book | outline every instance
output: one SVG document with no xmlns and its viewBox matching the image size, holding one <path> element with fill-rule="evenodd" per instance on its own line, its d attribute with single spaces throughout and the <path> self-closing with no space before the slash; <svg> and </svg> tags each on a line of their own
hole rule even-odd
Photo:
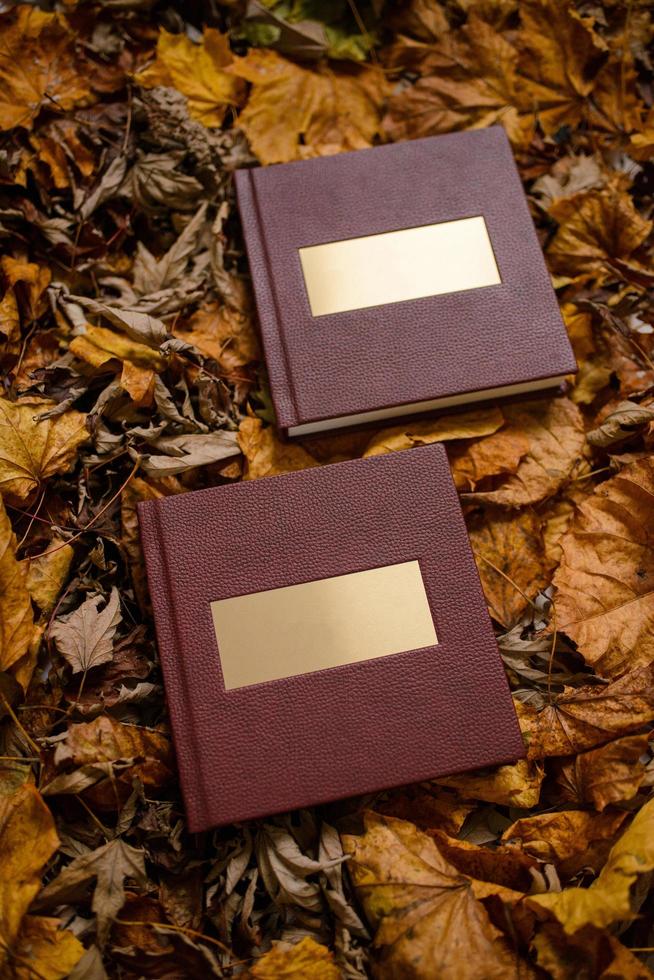
<svg viewBox="0 0 654 980">
<path fill-rule="evenodd" d="M 496 126 L 267 167 L 236 171 L 236 190 L 278 427 L 291 438 L 558 387 L 577 368 L 507 138 L 502 127 Z"/>
<path fill-rule="evenodd" d="M 193 831 L 512 760 L 523 755 L 523 744 L 443 446 L 436 445 L 142 502 L 138 510 L 159 648 L 189 829 Z"/>
</svg>

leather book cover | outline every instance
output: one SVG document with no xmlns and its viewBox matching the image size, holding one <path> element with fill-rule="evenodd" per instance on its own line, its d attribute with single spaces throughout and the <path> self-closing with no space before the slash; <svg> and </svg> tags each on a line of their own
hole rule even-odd
<svg viewBox="0 0 654 980">
<path fill-rule="evenodd" d="M 159 648 L 189 826 L 193 831 L 512 760 L 524 755 L 522 740 L 443 447 L 426 447 L 139 503 L 139 516 Z"/>
<path fill-rule="evenodd" d="M 500 126 L 445 135 L 290 163 L 236 171 L 236 189 L 278 426 L 291 437 L 549 388 L 557 386 L 576 366 L 507 137 Z"/>
</svg>

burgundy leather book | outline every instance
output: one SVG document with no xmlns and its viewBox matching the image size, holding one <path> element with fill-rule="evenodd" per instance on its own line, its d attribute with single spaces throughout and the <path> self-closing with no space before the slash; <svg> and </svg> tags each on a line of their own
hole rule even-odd
<svg viewBox="0 0 654 980">
<path fill-rule="evenodd" d="M 523 744 L 443 447 L 437 445 L 272 477 L 139 503 L 139 515 L 159 647 L 189 827 L 192 831 L 464 770 L 513 760 L 523 755 Z"/>
<path fill-rule="evenodd" d="M 500 126 L 262 168 L 237 171 L 236 188 L 278 426 L 292 437 L 556 387 L 576 366 L 506 135 Z"/>
</svg>

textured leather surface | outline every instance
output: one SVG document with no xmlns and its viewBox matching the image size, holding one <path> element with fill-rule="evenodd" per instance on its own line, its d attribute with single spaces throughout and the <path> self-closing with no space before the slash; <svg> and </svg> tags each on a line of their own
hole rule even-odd
<svg viewBox="0 0 654 980">
<path fill-rule="evenodd" d="M 388 455 L 330 465 L 266 479 L 180 495 L 138 505 L 158 640 L 190 830 L 194 830 L 514 759 L 525 753 L 443 447 L 435 445 Z M 433 647 L 225 692 L 210 608 L 212 600 L 418 559 L 439 642 Z"/>
<path fill-rule="evenodd" d="M 500 126 L 436 137 L 236 173 L 236 187 L 278 424 L 283 428 L 318 420 L 556 376 L 577 370 L 506 135 Z M 312 318 L 298 254 L 300 247 L 479 215 L 485 218 L 502 280 L 500 285 Z"/>
</svg>

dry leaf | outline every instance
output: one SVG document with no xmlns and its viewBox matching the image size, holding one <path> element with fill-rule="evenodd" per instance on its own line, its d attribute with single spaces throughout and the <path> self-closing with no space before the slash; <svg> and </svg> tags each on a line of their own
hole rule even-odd
<svg viewBox="0 0 654 980">
<path fill-rule="evenodd" d="M 212 28 L 205 28 L 200 45 L 193 43 L 185 33 L 173 34 L 161 29 L 158 39 L 155 62 L 137 74 L 136 81 L 145 87 L 162 86 L 173 86 L 186 97 L 190 116 L 207 126 L 221 126 L 228 107 L 239 104 L 242 99 L 243 87 L 237 78 L 224 70 L 233 60 L 227 36 Z"/>
<path fill-rule="evenodd" d="M 566 688 L 562 694 L 552 696 L 551 701 L 539 711 L 517 702 L 521 727 L 528 746 L 528 755 L 531 759 L 572 754 L 600 745 L 617 737 L 636 732 L 654 719 L 654 668 L 650 667 L 632 670 L 619 679 L 608 684 L 590 684 L 574 688 Z"/>
<path fill-rule="evenodd" d="M 554 204 L 549 211 L 560 225 L 548 248 L 547 254 L 553 271 L 569 276 L 584 274 L 592 275 L 600 281 L 615 276 L 613 268 L 617 260 L 628 264 L 635 250 L 639 248 L 652 232 L 652 222 L 644 218 L 635 208 L 632 199 L 620 182 L 614 180 L 604 188 L 578 194 Z"/>
<path fill-rule="evenodd" d="M 516 622 L 540 589 L 547 585 L 553 567 L 545 556 L 540 518 L 531 510 L 511 512 L 489 508 L 468 522 L 468 531 L 490 615 L 508 630 Z"/>
<path fill-rule="evenodd" d="M 609 811 L 598 813 L 576 810 L 539 814 L 519 819 L 503 832 L 502 841 L 506 843 L 519 842 L 526 853 L 544 862 L 554 864 L 562 878 L 570 878 L 583 868 L 591 868 L 597 873 L 604 863 L 622 824 L 629 815 L 624 811 Z"/>
<path fill-rule="evenodd" d="M 238 435 L 239 446 L 247 461 L 247 468 L 245 479 L 251 480 L 320 465 L 302 448 L 297 444 L 279 441 L 271 427 L 264 427 L 260 419 L 246 418 L 241 423 Z"/>
<path fill-rule="evenodd" d="M 544 775 L 543 769 L 536 763 L 522 759 L 514 764 L 500 766 L 489 771 L 479 771 L 438 778 L 438 784 L 455 788 L 462 796 L 491 803 L 520 808 L 532 808 L 537 805 L 540 797 L 540 790 Z"/>
<path fill-rule="evenodd" d="M 622 737 L 597 749 L 582 753 L 569 760 L 562 760 L 556 772 L 556 784 L 563 800 L 579 804 L 588 804 L 602 812 L 608 805 L 629 801 L 635 796 L 644 781 L 646 772 L 645 763 L 640 759 L 647 753 L 649 734 Z"/>
<path fill-rule="evenodd" d="M 69 349 L 74 355 L 85 361 L 93 367 L 101 367 L 112 359 L 131 362 L 134 366 L 151 370 L 162 370 L 166 364 L 166 359 L 150 347 L 103 327 L 88 325 L 84 333 L 77 336 L 70 342 Z"/>
<path fill-rule="evenodd" d="M 5 18 L 0 46 L 0 129 L 7 130 L 17 126 L 29 128 L 42 107 L 55 105 L 60 111 L 93 102 L 87 74 L 82 70 L 75 53 L 74 35 L 64 18 L 58 13 L 50 14 L 25 4 L 17 7 L 15 15 L 8 24 Z"/>
<path fill-rule="evenodd" d="M 448 446 L 448 457 L 455 485 L 459 491 L 474 491 L 483 480 L 505 474 L 514 474 L 523 458 L 528 454 L 530 443 L 527 435 L 515 427 L 508 426 L 488 435 L 463 444 Z"/>
<path fill-rule="evenodd" d="M 459 415 L 446 416 L 436 419 L 416 420 L 384 429 L 374 435 L 363 453 L 364 458 L 423 445 L 451 440 L 470 439 L 495 433 L 503 424 L 504 418 L 499 408 L 475 409 Z"/>
<path fill-rule="evenodd" d="M 41 886 L 41 873 L 45 865 L 60 845 L 52 816 L 35 787 L 29 783 L 6 795 L 0 793 L 0 866 L 2 870 L 0 877 L 0 933 L 3 941 L 0 945 L 0 973 L 7 964 L 7 953 L 16 943 L 24 916 Z"/>
<path fill-rule="evenodd" d="M 104 601 L 101 595 L 90 596 L 74 611 L 56 619 L 50 628 L 50 635 L 60 653 L 71 666 L 73 674 L 93 668 L 112 659 L 113 653 L 113 643 L 117 627 L 121 621 L 120 603 L 118 590 L 114 587 L 103 609 L 98 612 L 98 606 Z"/>
<path fill-rule="evenodd" d="M 339 980 L 342 974 L 336 965 L 330 951 L 324 946 L 318 944 L 311 937 L 305 937 L 293 946 L 282 944 L 276 945 L 255 963 L 249 972 L 249 976 L 255 980 L 306 980 Z"/>
<path fill-rule="evenodd" d="M 15 666 L 28 651 L 33 635 L 33 614 L 28 585 L 27 569 L 24 564 L 16 559 L 16 538 L 1 498 L 0 499 L 0 671 L 6 671 Z"/>
<path fill-rule="evenodd" d="M 458 835 L 466 820 L 475 809 L 475 805 L 471 802 L 463 800 L 458 793 L 433 783 L 412 784 L 393 791 L 386 795 L 384 801 L 375 801 L 374 808 L 376 812 L 400 819 L 410 821 L 425 830 L 438 828 L 451 835 Z"/>
<path fill-rule="evenodd" d="M 608 49 L 606 44 L 593 28 L 591 20 L 580 15 L 568 0 L 524 0 L 520 5 L 521 31 L 520 37 L 521 57 L 520 65 L 525 103 L 531 105 L 540 125 L 546 134 L 552 135 L 564 125 L 576 126 L 585 119 L 586 101 L 593 89 L 593 79 L 606 60 Z"/>
<path fill-rule="evenodd" d="M 497 490 L 462 495 L 465 501 L 493 504 L 504 507 L 518 507 L 534 504 L 554 495 L 563 485 L 570 476 L 582 453 L 585 443 L 583 419 L 577 407 L 569 399 L 560 397 L 549 400 L 506 406 L 504 412 L 509 428 L 515 430 L 520 438 L 529 440 L 529 450 L 520 463 L 515 473 L 502 482 Z"/>
<path fill-rule="evenodd" d="M 378 952 L 376 975 L 383 979 L 409 975 L 416 980 L 438 977 L 444 980 L 460 980 L 462 962 L 466 963 L 466 980 L 522 978 L 530 975 L 529 968 L 492 923 L 483 905 L 474 896 L 471 879 L 461 874 L 442 856 L 433 840 L 410 823 L 368 813 L 365 834 L 360 837 L 344 836 L 344 849 L 351 857 L 348 867 L 358 896 L 369 920 L 376 929 L 375 942 Z"/>
<path fill-rule="evenodd" d="M 50 402 L 40 399 L 23 398 L 14 403 L 0 397 L 0 493 L 11 502 L 22 502 L 49 477 L 69 471 L 76 465 L 78 448 L 88 439 L 85 414 L 70 410 L 53 417 L 36 421 L 39 415 L 52 406 Z"/>
<path fill-rule="evenodd" d="M 537 860 L 517 848 L 498 846 L 492 849 L 449 836 L 441 830 L 429 830 L 429 834 L 434 840 L 441 855 L 462 873 L 476 880 L 479 893 L 477 897 L 484 897 L 484 888 L 479 886 L 479 882 L 499 885 L 501 889 L 509 889 L 515 891 L 530 891 L 534 879 L 529 871 L 539 866 Z"/>
<path fill-rule="evenodd" d="M 32 599 L 43 613 L 51 613 L 63 586 L 68 576 L 74 552 L 72 547 L 56 536 L 50 540 L 46 551 L 37 557 L 23 559 L 22 564 L 26 570 L 26 583 L 27 589 Z"/>
<path fill-rule="evenodd" d="M 12 980 L 66 980 L 84 953 L 84 947 L 70 930 L 62 929 L 58 919 L 29 915 L 25 917 L 14 953 L 15 961 L 11 975 Z"/>
<path fill-rule="evenodd" d="M 614 846 L 598 878 L 587 888 L 569 888 L 557 893 L 533 896 L 532 901 L 552 912 L 563 926 L 567 933 L 572 933 L 589 924 L 602 928 L 633 918 L 637 910 L 632 893 L 632 888 L 639 876 L 654 870 L 654 800 L 650 800 L 638 811 L 629 827 Z"/>
<path fill-rule="evenodd" d="M 331 67 L 304 68 L 270 50 L 249 49 L 247 56 L 236 60 L 230 71 L 251 83 L 253 87 L 246 105 L 239 117 L 239 124 L 245 132 L 254 152 L 262 163 L 269 164 L 369 147 L 379 129 L 379 111 L 389 88 L 383 74 L 378 68 L 351 66 L 347 69 Z"/>
<path fill-rule="evenodd" d="M 97 936 L 99 945 L 104 946 L 112 922 L 123 905 L 125 898 L 124 884 L 126 877 L 144 886 L 146 882 L 144 852 L 128 845 L 119 839 L 114 839 L 93 851 L 78 856 L 69 864 L 41 891 L 36 906 L 38 910 L 53 908 L 74 901 L 82 901 L 88 896 L 88 885 L 94 884 L 91 907 L 97 918 Z"/>
<path fill-rule="evenodd" d="M 225 305 L 211 304 L 197 311 L 185 325 L 177 325 L 174 330 L 174 335 L 197 348 L 205 355 L 216 361 L 225 372 L 234 372 L 260 358 L 259 347 L 251 319 L 240 312 Z"/>
<path fill-rule="evenodd" d="M 599 485 L 592 496 L 581 502 L 576 517 L 562 541 L 563 556 L 561 564 L 555 575 L 557 627 L 573 639 L 587 662 L 602 676 L 615 677 L 633 668 L 651 663 L 654 659 L 654 541 L 651 518 L 654 501 L 654 464 L 648 457 L 627 466 L 615 477 Z"/>
</svg>

